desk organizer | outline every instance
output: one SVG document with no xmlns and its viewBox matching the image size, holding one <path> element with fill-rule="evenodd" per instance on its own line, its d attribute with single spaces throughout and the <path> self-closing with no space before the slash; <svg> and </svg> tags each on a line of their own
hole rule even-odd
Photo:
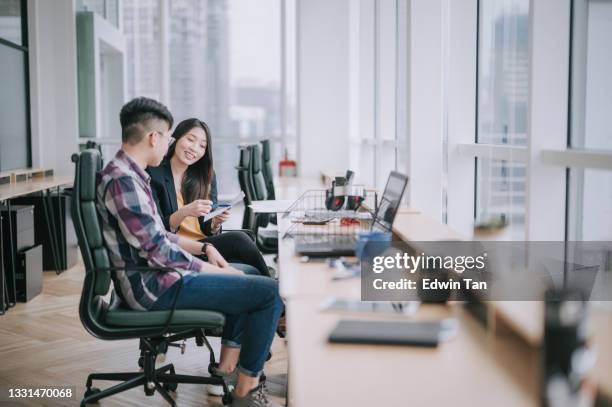
<svg viewBox="0 0 612 407">
<path fill-rule="evenodd" d="M 373 212 L 370 208 L 376 208 L 375 195 L 368 196 L 363 188 L 363 200 L 357 209 L 345 209 L 346 205 L 337 210 L 328 210 L 325 200 L 329 201 L 329 190 L 309 190 L 304 193 L 288 208 L 283 217 L 291 220 L 292 224 L 287 230 L 283 237 L 293 237 L 297 235 L 315 236 L 328 235 L 343 235 L 350 236 L 369 231 L 373 217 Z"/>
</svg>

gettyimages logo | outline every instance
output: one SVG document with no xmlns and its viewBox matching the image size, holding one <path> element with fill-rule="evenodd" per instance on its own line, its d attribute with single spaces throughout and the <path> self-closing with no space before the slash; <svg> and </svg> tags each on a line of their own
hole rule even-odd
<svg viewBox="0 0 612 407">
<path fill-rule="evenodd" d="M 372 272 L 377 273 L 381 273 L 388 269 L 395 270 L 402 269 L 414 273 L 419 270 L 438 270 L 443 269 L 448 270 L 452 270 L 460 274 L 467 270 L 472 270 L 483 271 L 486 266 L 485 262 L 488 254 L 486 252 L 478 256 L 432 256 L 422 253 L 417 256 L 413 256 L 406 253 L 396 253 L 395 256 L 377 256 L 373 258 L 372 268 Z"/>
<path fill-rule="evenodd" d="M 364 251 L 370 255 L 361 257 L 361 298 L 365 301 L 423 301 L 430 298 L 473 301 L 497 300 L 502 301 L 539 301 L 544 299 L 545 292 L 550 289 L 560 290 L 571 289 L 580 292 L 585 299 L 595 301 L 612 301 L 612 242 L 525 242 L 446 241 L 442 242 L 372 242 L 373 246 Z"/>
</svg>

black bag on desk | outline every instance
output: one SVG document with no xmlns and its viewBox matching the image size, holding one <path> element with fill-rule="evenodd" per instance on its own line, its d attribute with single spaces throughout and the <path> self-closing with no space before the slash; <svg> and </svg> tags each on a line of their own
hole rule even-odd
<svg viewBox="0 0 612 407">
<path fill-rule="evenodd" d="M 51 243 L 49 237 L 47 216 L 45 213 L 42 196 L 27 196 L 16 198 L 11 202 L 22 204 L 29 204 L 34 206 L 35 240 L 35 245 L 43 245 L 43 270 L 63 271 L 72 267 L 78 262 L 78 243 L 72 221 L 70 210 L 71 189 L 64 189 L 58 194 L 52 193 L 49 200 L 50 204 L 48 210 L 53 212 L 55 223 L 55 228 L 52 235 L 55 243 L 59 251 L 57 258 L 58 264 L 56 269 Z"/>
</svg>

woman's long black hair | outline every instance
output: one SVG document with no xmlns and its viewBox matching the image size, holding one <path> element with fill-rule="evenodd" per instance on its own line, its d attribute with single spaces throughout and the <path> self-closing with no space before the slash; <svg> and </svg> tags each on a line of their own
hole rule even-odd
<svg viewBox="0 0 612 407">
<path fill-rule="evenodd" d="M 213 162 L 212 147 L 210 129 L 206 123 L 196 118 L 191 118 L 182 121 L 177 125 L 172 135 L 175 140 L 168 150 L 167 157 L 169 160 L 173 157 L 178 140 L 194 128 L 200 128 L 204 130 L 206 137 L 206 147 L 205 152 L 202 158 L 188 167 L 183 177 L 181 184 L 181 192 L 185 205 L 198 199 L 208 199 L 211 187 L 211 183 L 213 175 Z"/>
</svg>

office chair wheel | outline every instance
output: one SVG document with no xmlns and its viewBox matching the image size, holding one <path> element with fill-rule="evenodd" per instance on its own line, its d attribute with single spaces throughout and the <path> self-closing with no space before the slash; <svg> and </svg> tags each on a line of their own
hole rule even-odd
<svg viewBox="0 0 612 407">
<path fill-rule="evenodd" d="M 169 391 L 176 392 L 178 387 L 178 383 L 163 383 L 163 389 L 167 391 Z"/>
<path fill-rule="evenodd" d="M 90 396 L 101 392 L 102 391 L 98 388 L 93 387 L 91 388 L 87 388 L 84 394 L 84 398 L 86 398 Z"/>
</svg>

